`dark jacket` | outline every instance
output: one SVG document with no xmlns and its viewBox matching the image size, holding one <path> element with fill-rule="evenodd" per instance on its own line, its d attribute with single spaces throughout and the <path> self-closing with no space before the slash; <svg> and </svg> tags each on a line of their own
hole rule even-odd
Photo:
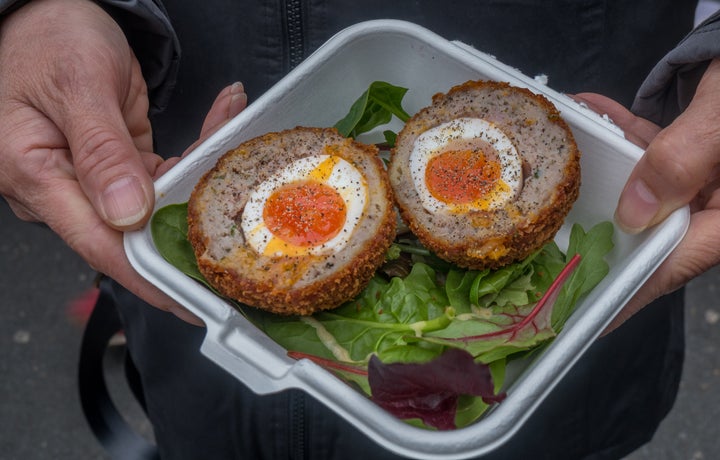
<svg viewBox="0 0 720 460">
<path fill-rule="evenodd" d="M 684 42 L 684 46 L 663 58 L 690 29 L 695 2 L 672 0 L 442 0 L 244 0 L 167 0 L 164 5 L 152 0 L 104 0 L 99 2 L 120 22 L 143 67 L 152 101 L 152 118 L 158 154 L 177 155 L 196 138 L 204 115 L 220 89 L 233 81 L 242 80 L 252 101 L 342 27 L 367 19 L 385 17 L 414 21 L 447 38 L 461 40 L 531 75 L 546 74 L 551 87 L 563 92 L 593 91 L 608 95 L 628 106 L 648 74 L 659 61 L 635 103 L 635 109 L 666 123 L 684 107 L 694 85 L 682 77 L 688 69 L 702 70 L 710 58 L 720 54 L 716 17 Z M 144 304 L 116 284 L 113 293 L 125 324 L 129 350 L 140 372 L 149 412 L 163 459 L 254 459 L 397 458 L 360 434 L 345 421 L 298 390 L 259 398 L 198 352 L 204 331 Z M 683 348 L 682 293 L 678 292 L 643 310 L 615 332 L 595 343 L 509 443 L 488 458 L 509 459 L 620 458 L 648 440 L 674 401 L 682 365 Z M 0 1 L 0 12 L 18 2 Z"/>
<path fill-rule="evenodd" d="M 167 99 L 156 92 L 157 101 L 167 102 L 167 109 L 152 117 L 160 153 L 178 154 L 195 138 L 205 112 L 220 89 L 235 80 L 243 81 L 251 101 L 341 28 L 365 19 L 388 17 L 414 21 L 448 38 L 463 41 L 531 75 L 546 74 L 551 87 L 563 92 L 592 91 L 606 94 L 630 106 L 636 91 L 656 63 L 691 29 L 694 2 L 671 1 L 527 0 L 460 1 L 372 0 L 358 1 L 322 0 L 249 1 L 211 0 L 201 3 L 167 0 L 165 5 L 182 51 L 173 92 Z M 125 290 L 118 293 L 131 349 L 145 380 L 149 406 L 162 452 L 166 458 L 237 458 L 260 459 L 397 458 L 360 434 L 346 422 L 303 393 L 294 390 L 258 398 L 196 353 L 203 332 L 131 301 Z M 488 458 L 504 459 L 539 458 L 620 458 L 648 440 L 673 403 L 681 373 L 683 349 L 682 292 L 669 296 L 635 317 L 620 330 L 597 342 L 510 442 Z M 147 52 L 148 41 L 129 34 L 135 48 Z M 164 58 L 171 69 L 176 54 Z"/>
<path fill-rule="evenodd" d="M 176 155 L 194 140 L 206 111 L 221 88 L 237 79 L 243 82 L 251 102 L 336 32 L 353 23 L 373 18 L 398 18 L 415 22 L 449 39 L 462 41 L 492 55 L 531 76 L 545 73 L 552 88 L 567 93 L 590 91 L 607 95 L 629 107 L 640 85 L 651 70 L 692 28 L 695 0 L 632 2 L 617 0 L 445 0 L 441 1 L 397 0 L 273 0 L 205 0 L 201 2 L 166 0 L 163 7 L 157 0 L 104 0 L 101 1 L 121 24 L 142 63 L 149 86 L 154 112 L 164 107 L 169 109 L 153 118 L 159 154 Z M 687 51 L 686 62 L 706 61 L 708 57 Z M 708 49 L 717 48 L 717 41 L 706 34 L 694 34 L 711 44 Z"/>
</svg>

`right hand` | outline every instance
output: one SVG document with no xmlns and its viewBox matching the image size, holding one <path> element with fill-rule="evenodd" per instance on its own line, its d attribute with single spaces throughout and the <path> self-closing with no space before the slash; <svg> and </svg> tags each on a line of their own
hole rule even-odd
<svg viewBox="0 0 720 460">
<path fill-rule="evenodd" d="M 582 94 L 577 96 L 600 113 L 607 113 L 625 132 L 627 137 L 646 150 L 634 168 L 621 195 L 616 212 L 616 222 L 628 233 L 635 234 L 657 224 L 678 208 L 688 204 L 691 212 L 689 227 L 682 240 L 610 324 L 606 332 L 611 331 L 658 297 L 678 289 L 692 279 L 720 263 L 720 150 L 720 59 L 715 59 L 709 64 L 688 107 L 668 126 L 663 129 L 642 118 L 637 117 L 615 102 L 598 95 Z"/>
<path fill-rule="evenodd" d="M 122 232 L 141 228 L 148 220 L 154 204 L 153 178 L 163 160 L 153 152 L 151 126 L 147 115 L 149 104 L 146 87 L 139 64 L 119 27 L 109 15 L 90 0 L 34 0 L 3 19 L 0 31 L 0 194 L 6 199 L 17 216 L 23 220 L 44 222 L 95 269 L 111 277 L 151 304 L 196 324 L 200 321 L 136 273 L 129 264 L 123 248 Z M 210 112 L 229 114 L 230 96 L 215 102 L 225 107 Z"/>
</svg>

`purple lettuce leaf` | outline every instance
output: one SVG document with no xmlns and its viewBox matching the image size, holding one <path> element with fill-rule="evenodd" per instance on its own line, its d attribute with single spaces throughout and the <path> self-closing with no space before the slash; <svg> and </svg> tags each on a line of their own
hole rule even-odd
<svg viewBox="0 0 720 460">
<path fill-rule="evenodd" d="M 397 417 L 404 419 L 419 418 L 427 425 L 443 430 L 456 429 L 455 417 L 459 395 L 469 395 L 481 397 L 486 404 L 501 402 L 505 397 L 505 393 L 495 394 L 491 372 L 487 365 L 475 362 L 472 355 L 463 350 L 451 348 L 435 359 L 425 363 L 384 363 L 374 355 L 370 360 L 368 367 L 368 378 L 373 401 Z"/>
</svg>

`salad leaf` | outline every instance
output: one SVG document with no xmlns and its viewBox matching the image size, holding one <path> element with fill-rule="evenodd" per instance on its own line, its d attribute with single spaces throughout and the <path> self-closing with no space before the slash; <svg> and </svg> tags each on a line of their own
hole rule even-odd
<svg viewBox="0 0 720 460">
<path fill-rule="evenodd" d="M 434 343 L 461 347 L 472 354 L 476 360 L 488 363 L 508 356 L 516 352 L 527 350 L 557 335 L 551 324 L 551 317 L 555 303 L 566 281 L 577 267 L 582 259 L 576 254 L 555 279 L 538 303 L 502 309 L 500 313 L 492 315 L 473 314 L 464 315 L 442 330 L 429 332 L 424 339 Z"/>
<path fill-rule="evenodd" d="M 453 311 L 447 308 L 448 302 L 443 289 L 437 283 L 434 270 L 424 264 L 416 264 L 406 278 L 395 277 L 388 281 L 379 276 L 375 277 L 358 297 L 334 310 L 315 314 L 311 320 L 297 318 L 293 320 L 263 313 L 262 329 L 288 350 L 308 351 L 308 347 L 304 342 L 312 331 L 318 333 L 315 340 L 321 342 L 326 349 L 315 355 L 320 356 L 346 357 L 351 362 L 362 362 L 366 365 L 371 355 L 379 355 L 383 360 L 392 362 L 397 360 L 419 362 L 426 361 L 442 352 L 443 347 L 430 345 L 406 347 L 406 338 L 413 338 L 429 331 L 444 328 L 452 321 Z M 304 323 L 301 327 L 296 322 Z"/>
<path fill-rule="evenodd" d="M 482 397 L 476 397 L 472 395 L 460 395 L 456 408 L 455 425 L 459 427 L 467 426 L 479 419 L 490 405 L 484 401 Z M 505 394 L 502 391 L 505 379 L 506 360 L 500 359 L 487 365 L 491 373 L 494 384 L 494 393 L 497 395 Z"/>
<path fill-rule="evenodd" d="M 190 277 L 204 284 L 215 292 L 213 288 L 209 285 L 199 270 L 193 249 L 187 237 L 188 230 L 187 215 L 187 203 L 167 205 L 159 210 L 152 216 L 150 224 L 151 234 L 156 247 L 164 259 Z"/>
<path fill-rule="evenodd" d="M 447 263 L 440 263 L 414 240 L 403 239 L 396 247 L 394 258 L 410 257 L 414 262 L 407 276 L 375 276 L 364 290 L 353 300 L 332 311 L 318 313 L 310 317 L 285 317 L 233 303 L 244 315 L 294 356 L 312 359 L 371 396 L 369 361 L 375 358 L 386 364 L 420 364 L 432 362 L 452 349 L 461 349 L 470 354 L 475 362 L 489 364 L 495 374 L 502 374 L 506 358 L 519 352 L 531 352 L 557 334 L 579 298 L 600 281 L 605 254 L 612 248 L 612 223 L 602 223 L 586 232 L 578 225 L 571 231 L 571 247 L 581 255 L 568 258 L 577 268 L 571 277 L 566 268 L 568 257 L 554 243 L 550 243 L 533 256 L 499 270 L 467 271 Z M 205 282 L 197 267 L 192 248 L 187 241 L 187 205 L 172 205 L 157 211 L 151 224 L 156 246 L 166 259 L 193 278 Z M 457 426 L 476 419 L 487 407 L 486 403 L 458 393 L 458 397 L 451 400 L 458 404 Z M 577 277 L 584 263 L 590 281 Z M 569 309 L 556 321 L 557 307 Z"/>
<path fill-rule="evenodd" d="M 559 332 L 571 314 L 578 300 L 589 293 L 609 273 L 609 266 L 604 257 L 615 247 L 612 238 L 614 228 L 612 222 L 604 222 L 592 227 L 587 233 L 578 223 L 572 226 L 567 253 L 568 259 L 577 254 L 582 254 L 582 259 L 577 269 L 570 278 L 557 299 L 552 317 L 553 328 Z"/>
<path fill-rule="evenodd" d="M 613 225 L 606 221 L 586 231 L 579 225 L 573 225 L 566 254 L 553 241 L 526 259 L 497 270 L 466 270 L 440 259 L 411 236 L 402 236 L 394 242 L 387 255 L 385 265 L 355 299 L 333 310 L 306 317 L 283 317 L 231 302 L 244 315 L 297 359 L 310 359 L 366 393 L 381 406 L 413 423 L 444 429 L 467 425 L 481 416 L 491 403 L 501 401 L 506 362 L 517 356 L 531 356 L 556 336 L 572 313 L 578 301 L 599 283 L 609 270 L 605 257 L 612 249 Z M 375 81 L 335 126 L 343 135 L 354 137 L 387 123 L 395 116 L 404 122 L 410 118 L 401 105 L 407 89 Z M 198 269 L 193 250 L 187 239 L 187 204 L 179 204 L 162 208 L 152 217 L 151 230 L 156 246 L 166 260 L 189 276 L 203 283 L 212 290 Z M 387 144 L 394 145 L 395 132 L 384 131 Z"/>
<path fill-rule="evenodd" d="M 334 125 L 343 136 L 356 138 L 360 134 L 370 131 L 374 128 L 389 123 L 394 115 L 405 123 L 410 117 L 402 106 L 402 100 L 408 88 L 398 87 L 382 81 L 375 81 L 369 87 L 352 105 L 347 115 Z M 387 142 L 394 146 L 395 134 L 387 130 L 384 134 Z"/>
<path fill-rule="evenodd" d="M 375 356 L 370 360 L 368 368 L 369 384 L 374 402 L 398 417 L 404 419 L 419 418 L 428 425 L 441 430 L 454 429 L 458 400 L 461 395 L 471 395 L 480 397 L 485 404 L 501 402 L 505 397 L 504 392 L 496 395 L 491 373 L 487 365 L 476 363 L 470 353 L 457 349 L 450 349 L 432 361 L 420 364 L 412 363 L 397 363 L 385 364 Z"/>
</svg>

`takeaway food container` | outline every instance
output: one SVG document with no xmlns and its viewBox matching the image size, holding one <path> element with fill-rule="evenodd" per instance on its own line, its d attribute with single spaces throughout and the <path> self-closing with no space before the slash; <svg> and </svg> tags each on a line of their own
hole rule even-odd
<svg viewBox="0 0 720 460">
<path fill-rule="evenodd" d="M 208 331 L 200 351 L 257 393 L 269 393 L 297 387 L 316 397 L 378 443 L 402 455 L 425 459 L 465 458 L 489 452 L 508 440 L 588 347 L 685 234 L 690 212 L 682 208 L 656 227 L 635 237 L 616 231 L 615 248 L 609 258 L 610 272 L 600 285 L 583 300 L 554 342 L 531 361 L 521 363 L 507 382 L 507 398 L 472 426 L 452 431 L 430 431 L 410 425 L 390 415 L 361 394 L 311 361 L 289 359 L 285 350 L 261 332 L 232 307 L 164 261 L 153 244 L 149 228 L 125 234 L 125 248 L 132 265 L 141 274 L 205 321 Z M 403 104 L 410 114 L 430 103 L 431 95 L 471 79 L 501 80 L 541 93 L 556 105 L 573 131 L 581 151 L 583 176 L 580 196 L 556 239 L 561 248 L 566 245 L 571 224 L 577 222 L 587 227 L 611 219 L 623 184 L 642 151 L 624 139 L 622 132 L 608 120 L 544 85 L 540 78 L 532 78 L 463 43 L 450 41 L 412 23 L 390 20 L 364 22 L 341 31 L 249 107 L 201 145 L 156 183 L 157 207 L 186 201 L 197 180 L 224 152 L 257 135 L 298 126 L 330 126 L 343 117 L 354 100 L 376 79 L 409 88 Z"/>
</svg>

